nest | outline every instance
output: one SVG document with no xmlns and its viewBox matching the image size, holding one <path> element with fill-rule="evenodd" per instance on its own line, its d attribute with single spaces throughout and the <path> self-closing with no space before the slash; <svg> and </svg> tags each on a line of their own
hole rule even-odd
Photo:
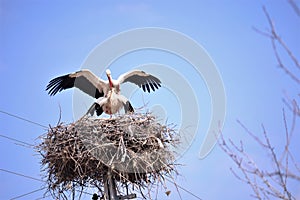
<svg viewBox="0 0 300 200">
<path fill-rule="evenodd" d="M 82 118 L 77 122 L 66 125 L 62 123 L 54 127 L 50 127 L 47 134 L 43 138 L 43 142 L 37 146 L 38 151 L 42 156 L 42 163 L 45 174 L 49 192 L 56 198 L 65 192 L 80 190 L 92 187 L 95 187 L 102 193 L 107 175 L 109 172 L 117 184 L 119 194 L 126 188 L 128 196 L 128 186 L 134 190 L 138 187 L 140 192 L 146 187 L 159 183 L 163 184 L 164 176 L 176 174 L 176 169 L 174 165 L 174 153 L 169 149 L 178 143 L 173 125 L 172 127 L 160 124 L 151 113 L 141 114 L 135 113 L 118 116 L 112 119 L 106 119 L 86 117 Z"/>
</svg>

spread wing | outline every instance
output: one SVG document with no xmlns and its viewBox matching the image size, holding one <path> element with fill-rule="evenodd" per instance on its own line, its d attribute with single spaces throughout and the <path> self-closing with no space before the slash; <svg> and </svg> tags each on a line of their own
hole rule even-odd
<svg viewBox="0 0 300 200">
<path fill-rule="evenodd" d="M 108 89 L 107 88 L 108 86 L 106 82 L 100 79 L 94 74 L 91 71 L 87 70 L 82 70 L 77 72 L 65 75 L 52 79 L 49 83 L 46 88 L 46 90 L 51 97 L 57 93 L 70 88 L 75 87 L 81 90 L 87 94 L 95 98 L 97 98 L 101 97 L 105 95 Z"/>
<path fill-rule="evenodd" d="M 151 89 L 154 91 L 160 87 L 161 87 L 161 81 L 156 77 L 150 74 L 145 73 L 144 71 L 138 70 L 135 70 L 128 72 L 121 75 L 118 79 L 118 83 L 130 82 L 135 84 L 142 88 L 145 93 L 146 91 L 147 90 L 150 94 Z"/>
</svg>

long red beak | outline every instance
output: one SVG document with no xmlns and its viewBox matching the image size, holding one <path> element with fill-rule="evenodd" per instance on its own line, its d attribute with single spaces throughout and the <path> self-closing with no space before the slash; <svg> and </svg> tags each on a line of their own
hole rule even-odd
<svg viewBox="0 0 300 200">
<path fill-rule="evenodd" d="M 113 86 L 113 82 L 112 84 L 111 76 L 107 76 L 108 78 L 109 84 L 111 89 Z"/>
</svg>

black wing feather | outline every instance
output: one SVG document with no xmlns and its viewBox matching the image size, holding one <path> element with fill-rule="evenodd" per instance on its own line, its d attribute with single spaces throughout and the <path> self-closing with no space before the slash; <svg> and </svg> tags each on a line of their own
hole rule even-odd
<svg viewBox="0 0 300 200">
<path fill-rule="evenodd" d="M 129 101 L 127 101 L 124 105 L 125 114 L 126 113 L 130 112 L 133 113 L 134 111 L 134 109 Z"/>
<path fill-rule="evenodd" d="M 77 77 L 78 78 L 72 77 L 71 77 L 68 75 L 65 75 L 58 77 L 51 80 L 48 85 L 47 84 L 46 90 L 50 96 L 52 96 L 63 90 L 68 89 L 73 87 L 77 87 L 78 88 L 89 95 L 95 98 L 98 98 L 104 96 L 104 93 L 99 91 L 96 87 L 83 76 Z"/>
<path fill-rule="evenodd" d="M 153 82 L 152 83 L 157 90 L 159 87 L 157 84 L 158 83 Z"/>
<path fill-rule="evenodd" d="M 150 93 L 150 88 L 148 83 L 145 84 L 145 85 L 147 89 L 148 93 Z"/>
<path fill-rule="evenodd" d="M 155 91 L 155 89 L 152 82 L 150 82 L 148 83 L 153 91 Z"/>
<path fill-rule="evenodd" d="M 145 85 L 142 85 L 142 88 L 145 93 L 146 91 Z"/>
<path fill-rule="evenodd" d="M 127 81 L 135 83 L 140 87 L 142 87 L 143 91 L 146 92 L 146 91 L 150 92 L 151 90 L 152 89 L 154 91 L 160 87 L 161 87 L 161 81 L 157 78 L 156 77 L 149 74 L 150 75 L 142 77 L 138 75 L 133 75 L 127 78 L 126 79 L 124 82 L 128 82 Z M 143 73 L 145 73 L 144 71 Z M 151 89 L 150 88 L 151 86 Z"/>
<path fill-rule="evenodd" d="M 89 109 L 87 112 L 88 115 L 89 113 L 92 117 L 94 114 L 96 110 L 97 117 L 98 116 L 99 116 L 103 113 L 103 109 L 102 108 L 99 104 L 95 102 L 94 104 L 93 102 L 93 104 Z"/>
</svg>

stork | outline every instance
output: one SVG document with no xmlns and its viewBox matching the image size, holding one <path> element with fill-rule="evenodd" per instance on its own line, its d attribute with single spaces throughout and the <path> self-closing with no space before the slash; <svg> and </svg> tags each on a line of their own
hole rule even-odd
<svg viewBox="0 0 300 200">
<path fill-rule="evenodd" d="M 125 112 L 133 112 L 133 108 L 127 98 L 120 94 L 120 86 L 122 83 L 129 82 L 133 83 L 142 88 L 144 92 L 149 92 L 149 94 L 152 89 L 154 91 L 160 87 L 161 87 L 161 81 L 156 77 L 143 71 L 139 70 L 133 70 L 123 74 L 119 76 L 117 80 L 113 80 L 111 76 L 111 72 L 108 68 L 106 71 L 108 81 L 103 80 L 98 77 L 90 71 L 85 69 L 73 73 L 57 77 L 51 80 L 47 86 L 46 89 L 51 97 L 52 96 L 64 90 L 75 87 L 81 90 L 92 97 L 98 99 L 89 110 L 88 113 L 92 114 L 96 110 L 99 116 L 103 111 L 108 114 L 112 115 L 119 111 L 123 107 L 125 108 Z"/>
<path fill-rule="evenodd" d="M 113 89 L 109 91 L 106 97 L 101 97 L 97 99 L 95 103 L 91 106 L 87 113 L 88 114 L 93 115 L 95 112 L 96 111 L 97 116 L 101 115 L 104 111 L 107 114 L 111 115 L 118 112 L 122 107 L 124 107 L 125 113 L 132 112 L 134 112 L 134 110 L 131 104 L 127 98 L 120 94 L 118 94 L 115 92 L 115 88 L 111 88 Z"/>
</svg>

